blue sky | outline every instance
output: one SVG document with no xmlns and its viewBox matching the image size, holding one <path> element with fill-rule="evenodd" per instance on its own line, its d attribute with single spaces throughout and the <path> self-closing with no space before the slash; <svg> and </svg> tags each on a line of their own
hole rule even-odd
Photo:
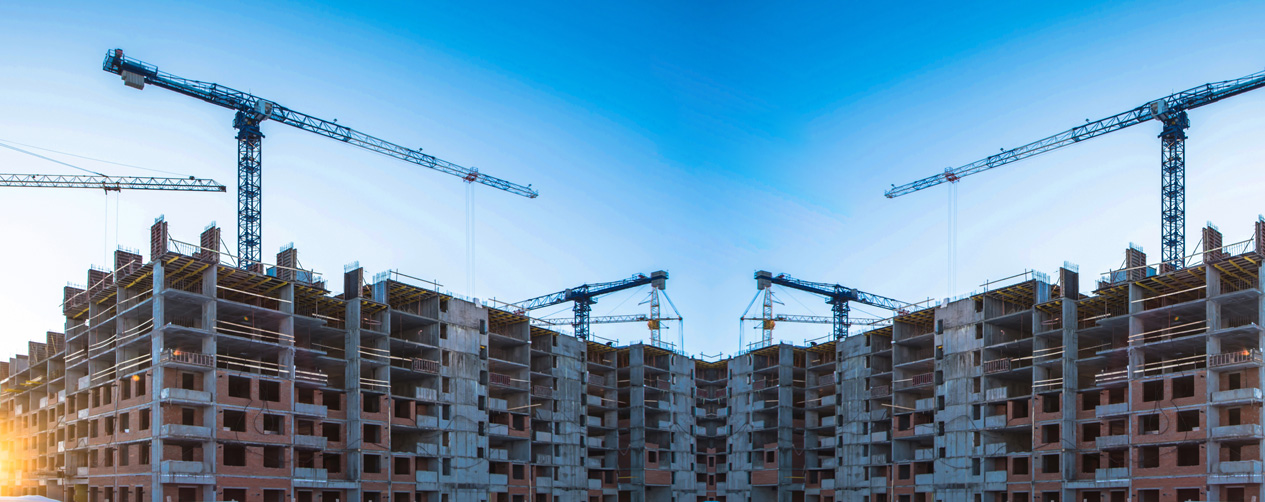
<svg viewBox="0 0 1265 502">
<path fill-rule="evenodd" d="M 865 3 L 558 3 L 361 4 L 317 3 L 6 3 L 0 4 L 0 36 L 7 70 L 0 73 L 0 139 L 235 183 L 232 112 L 153 87 L 137 92 L 99 69 L 105 50 L 115 47 L 177 75 L 222 83 L 512 181 L 532 184 L 542 195 L 533 201 L 486 189 L 476 190 L 477 281 L 466 286 L 464 187 L 459 180 L 275 124 L 264 125 L 264 256 L 293 241 L 305 266 L 322 271 L 337 288 L 343 264 L 358 260 L 370 273 L 390 269 L 437 280 L 454 292 L 514 301 L 577 285 L 666 268 L 672 274 L 667 290 L 684 315 L 687 352 L 730 353 L 738 348 L 739 316 L 755 293 L 753 271 L 768 269 L 911 301 L 967 293 L 986 281 L 1033 269 L 1052 272 L 1066 260 L 1080 265 L 1085 286 L 1122 260 L 1122 250 L 1133 241 L 1158 257 L 1159 125 L 1146 124 L 959 183 L 957 289 L 946 285 L 947 191 L 942 187 L 891 201 L 883 190 L 1205 82 L 1239 77 L 1265 68 L 1265 5 L 1247 2 Z M 25 350 L 25 341 L 61 327 L 60 291 L 65 282 L 83 283 L 88 264 L 101 264 L 116 245 L 146 249 L 152 218 L 165 213 L 175 237 L 190 241 L 212 220 L 234 236 L 235 195 L 130 193 L 109 197 L 92 191 L 4 190 L 0 280 L 1 356 Z M 1246 238 L 1263 205 L 1260 138 L 1265 129 L 1264 90 L 1193 111 L 1188 146 L 1188 236 L 1210 219 L 1234 242 Z M 67 168 L 2 150 L 0 171 L 62 173 Z M 641 312 L 642 291 L 599 301 L 595 314 Z M 784 291 L 782 313 L 829 314 L 821 300 Z M 797 341 L 826 334 L 824 326 L 784 326 L 776 338 Z M 638 326 L 603 326 L 597 333 L 626 342 L 647 336 Z M 145 175 L 146 171 L 59 157 L 110 174 Z"/>
</svg>

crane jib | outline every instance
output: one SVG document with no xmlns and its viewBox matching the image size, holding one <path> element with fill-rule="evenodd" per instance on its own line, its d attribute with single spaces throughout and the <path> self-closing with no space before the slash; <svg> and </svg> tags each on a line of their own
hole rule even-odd
<svg viewBox="0 0 1265 502">
<path fill-rule="evenodd" d="M 125 56 L 120 49 L 109 50 L 102 68 L 106 71 L 124 76 L 128 73 L 141 76 L 145 82 L 220 106 L 238 111 L 257 113 L 268 119 L 335 139 L 372 151 L 460 177 L 472 179 L 478 183 L 529 198 L 535 198 L 540 194 L 532 188 L 482 173 L 474 177 L 475 170 L 463 167 L 369 135 L 331 121 L 321 119 L 277 105 L 271 101 L 218 84 L 182 78 L 158 71 L 157 67 Z"/>
</svg>

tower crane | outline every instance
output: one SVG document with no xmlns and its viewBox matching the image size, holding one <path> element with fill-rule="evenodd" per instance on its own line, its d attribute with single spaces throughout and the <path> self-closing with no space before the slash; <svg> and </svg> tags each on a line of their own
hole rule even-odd
<svg viewBox="0 0 1265 502">
<path fill-rule="evenodd" d="M 261 172 L 262 166 L 261 141 L 264 137 L 260 124 L 269 120 L 333 139 L 377 153 L 459 177 L 469 183 L 478 183 L 529 198 L 536 198 L 539 193 L 531 188 L 481 173 L 475 168 L 468 168 L 422 153 L 421 149 L 408 148 L 329 121 L 299 112 L 254 95 L 217 84 L 184 78 L 160 71 L 156 66 L 125 56 L 121 49 L 114 49 L 107 52 L 103 65 L 104 70 L 121 76 L 125 85 L 141 90 L 147 83 L 235 111 L 233 126 L 237 131 L 238 151 L 238 253 L 243 267 L 259 262 L 261 258 Z"/>
<path fill-rule="evenodd" d="M 885 192 L 886 197 L 894 198 L 948 182 L 955 182 L 964 177 L 1077 143 L 1082 141 L 1153 120 L 1159 121 L 1163 128 L 1158 136 L 1161 140 L 1161 231 L 1162 263 L 1172 268 L 1185 267 L 1185 131 L 1189 126 L 1187 111 L 1260 88 L 1265 86 L 1265 70 L 1240 78 L 1206 84 L 1160 98 L 1115 115 L 1078 126 L 1052 136 L 1035 141 L 956 168 L 949 168 L 940 173 L 892 188 Z"/>
<path fill-rule="evenodd" d="M 656 287 L 652 287 L 648 298 L 640 304 L 650 303 L 652 312 L 648 315 L 644 314 L 610 315 L 606 316 L 592 316 L 588 319 L 590 324 L 607 324 L 644 322 L 651 333 L 651 344 L 657 346 L 669 345 L 662 341 L 661 331 L 669 328 L 664 323 L 668 321 L 683 321 L 683 319 L 667 295 L 665 290 Z M 573 324 L 575 318 L 558 318 L 537 319 L 541 324 L 557 326 Z M 667 300 L 668 304 L 676 315 L 669 317 L 664 317 L 661 312 L 660 295 Z"/>
<path fill-rule="evenodd" d="M 743 320 L 755 320 L 762 321 L 763 339 L 759 342 L 761 346 L 771 344 L 772 330 L 777 321 L 796 322 L 826 323 L 825 319 L 817 316 L 773 316 L 772 305 L 775 301 L 772 296 L 771 286 L 778 285 L 822 296 L 831 307 L 832 314 L 829 318 L 834 339 L 838 340 L 846 337 L 848 329 L 853 322 L 849 317 L 849 302 L 856 302 L 898 312 L 910 304 L 841 285 L 806 281 L 794 278 L 786 274 L 775 275 L 767 271 L 757 271 L 754 276 L 757 282 L 758 295 L 764 295 L 762 316 L 758 318 L 747 318 L 744 313 Z M 870 324 L 880 322 L 880 320 L 868 319 L 863 323 Z"/>
<path fill-rule="evenodd" d="M 603 283 L 587 284 L 515 303 L 521 313 L 573 301 L 573 311 L 574 317 L 572 324 L 576 337 L 586 341 L 591 333 L 590 326 L 593 321 L 590 315 L 592 306 L 597 302 L 597 297 L 649 284 L 655 289 L 664 290 L 668 276 L 667 271 L 656 271 L 649 275 L 638 273 L 627 279 Z"/>
</svg>

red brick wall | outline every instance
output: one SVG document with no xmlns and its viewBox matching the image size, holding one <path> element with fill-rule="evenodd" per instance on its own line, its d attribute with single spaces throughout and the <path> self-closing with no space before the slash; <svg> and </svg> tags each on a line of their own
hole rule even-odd
<svg viewBox="0 0 1265 502">
<path fill-rule="evenodd" d="M 263 502 L 263 490 L 268 489 L 286 490 L 286 497 L 282 500 L 290 500 L 290 480 L 284 478 L 278 479 L 256 478 L 238 478 L 230 476 L 218 476 L 215 488 L 217 496 L 216 500 L 227 500 L 223 497 L 224 489 L 246 489 L 246 500 L 241 502 Z M 173 495 L 173 502 L 179 500 Z"/>
</svg>

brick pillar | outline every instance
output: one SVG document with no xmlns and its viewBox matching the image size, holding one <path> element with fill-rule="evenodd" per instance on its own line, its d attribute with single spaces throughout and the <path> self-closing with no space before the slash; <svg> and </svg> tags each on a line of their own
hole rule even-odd
<svg viewBox="0 0 1265 502">
<path fill-rule="evenodd" d="M 276 270 L 276 277 L 285 281 L 291 281 L 295 280 L 296 275 L 294 270 L 297 265 L 297 251 L 292 244 L 282 249 L 277 255 L 276 260 L 277 267 Z"/>
<path fill-rule="evenodd" d="M 151 261 L 156 260 L 168 251 L 168 242 L 169 236 L 168 229 L 168 225 L 164 218 L 160 216 L 151 227 Z"/>
<path fill-rule="evenodd" d="M 114 269 L 119 277 L 129 274 L 139 269 L 144 265 L 144 261 L 141 255 L 127 251 L 121 250 L 116 250 L 114 257 Z"/>
<path fill-rule="evenodd" d="M 355 269 L 345 272 L 344 279 L 344 299 L 349 300 L 362 297 L 362 286 L 364 282 L 364 275 L 363 268 L 357 267 Z M 348 319 L 353 319 L 349 317 Z"/>
<path fill-rule="evenodd" d="M 32 365 L 47 358 L 45 351 L 46 344 L 32 341 L 28 341 L 28 352 L 30 359 Z"/>
<path fill-rule="evenodd" d="M 1261 216 L 1256 223 L 1255 221 L 1254 232 L 1254 238 L 1255 250 L 1257 254 L 1265 255 L 1265 216 Z"/>
<path fill-rule="evenodd" d="M 1227 257 L 1226 253 L 1220 248 L 1223 246 L 1223 235 L 1210 223 L 1202 229 L 1203 253 L 1203 262 L 1206 264 L 1214 263 L 1222 260 Z"/>
<path fill-rule="evenodd" d="M 46 333 L 46 340 L 48 353 L 50 356 L 65 350 L 65 335 L 61 333 L 51 331 Z"/>
<path fill-rule="evenodd" d="M 196 255 L 197 260 L 212 263 L 219 263 L 219 244 L 221 240 L 221 230 L 213 224 L 206 228 L 200 237 L 200 249 Z"/>
<path fill-rule="evenodd" d="M 1125 252 L 1126 257 L 1125 261 L 1126 273 L 1126 280 L 1131 281 L 1143 280 L 1146 276 L 1146 254 L 1138 247 L 1131 245 Z"/>
<path fill-rule="evenodd" d="M 109 272 L 93 269 L 89 269 L 88 274 L 88 283 L 87 296 L 89 297 L 112 286 L 113 277 Z"/>
</svg>

